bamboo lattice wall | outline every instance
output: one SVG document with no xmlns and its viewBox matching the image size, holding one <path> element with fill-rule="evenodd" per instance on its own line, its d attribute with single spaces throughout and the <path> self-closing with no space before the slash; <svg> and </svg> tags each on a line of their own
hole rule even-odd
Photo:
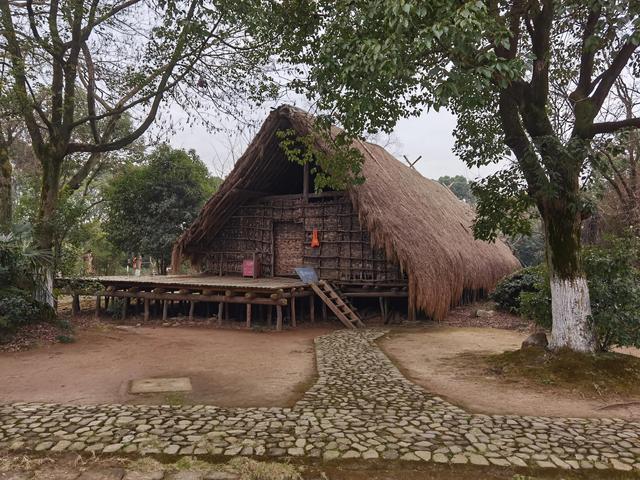
<svg viewBox="0 0 640 480">
<path fill-rule="evenodd" d="M 205 254 L 205 261 L 201 264 L 207 272 L 222 275 L 236 275 L 241 273 L 243 260 L 252 258 L 254 254 L 261 265 L 262 276 L 284 275 L 276 267 L 283 264 L 274 257 L 282 255 L 301 256 L 302 265 L 315 267 L 322 279 L 374 283 L 404 283 L 405 277 L 397 265 L 387 260 L 383 251 L 371 248 L 368 232 L 362 229 L 350 199 L 344 193 L 327 196 L 313 196 L 306 201 L 301 194 L 263 198 L 241 206 L 227 223 L 210 242 Z M 278 230 L 290 231 L 285 241 L 279 241 L 280 250 L 278 252 L 274 232 Z M 317 229 L 320 248 L 311 248 L 313 229 Z M 291 240 L 291 231 L 300 231 L 299 243 Z M 285 228 L 292 224 L 299 224 L 302 228 Z"/>
</svg>

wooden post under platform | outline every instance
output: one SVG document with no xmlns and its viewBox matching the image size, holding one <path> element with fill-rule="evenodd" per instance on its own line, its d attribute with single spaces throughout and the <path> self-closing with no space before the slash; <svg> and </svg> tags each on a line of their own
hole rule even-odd
<svg viewBox="0 0 640 480">
<path fill-rule="evenodd" d="M 290 307 L 291 315 L 291 326 L 295 328 L 297 326 L 296 309 L 296 298 L 294 293 L 292 290 L 291 303 Z"/>
<path fill-rule="evenodd" d="M 252 305 L 249 303 L 247 303 L 246 308 L 246 326 L 249 330 L 251 328 L 252 316 Z"/>
<path fill-rule="evenodd" d="M 81 312 L 80 303 L 78 294 L 73 294 L 72 297 L 72 305 L 71 307 L 72 317 L 74 317 Z"/>
<path fill-rule="evenodd" d="M 416 308 L 411 296 L 409 294 L 408 299 L 408 321 L 411 322 L 415 322 L 416 320 Z"/>
<path fill-rule="evenodd" d="M 309 305 L 310 321 L 311 323 L 315 323 L 315 296 L 310 294 L 309 299 Z"/>
<path fill-rule="evenodd" d="M 95 318 L 98 319 L 99 319 L 100 315 L 101 305 L 101 297 L 100 295 L 96 295 L 95 312 Z"/>
<path fill-rule="evenodd" d="M 194 319 L 195 301 L 192 301 L 190 302 L 189 315 L 188 314 L 189 321 L 193 321 Z"/>
<path fill-rule="evenodd" d="M 224 307 L 224 303 L 222 302 L 220 302 L 218 306 L 217 323 L 218 326 L 222 326 L 223 317 Z"/>
<path fill-rule="evenodd" d="M 387 298 L 383 296 L 379 297 L 379 301 L 381 316 L 384 324 L 388 324 L 388 314 L 387 316 L 388 307 Z"/>
<path fill-rule="evenodd" d="M 163 322 L 165 322 L 167 321 L 169 305 L 169 301 L 167 300 L 165 300 L 161 303 L 163 303 L 163 307 L 162 318 Z"/>
<path fill-rule="evenodd" d="M 283 315 L 282 306 L 280 305 L 276 305 L 276 330 L 278 331 L 282 331 L 283 327 Z"/>
<path fill-rule="evenodd" d="M 147 298 L 145 298 L 144 301 L 144 315 L 143 320 L 146 322 L 148 322 L 150 317 L 150 307 L 149 302 L 151 301 Z"/>
</svg>

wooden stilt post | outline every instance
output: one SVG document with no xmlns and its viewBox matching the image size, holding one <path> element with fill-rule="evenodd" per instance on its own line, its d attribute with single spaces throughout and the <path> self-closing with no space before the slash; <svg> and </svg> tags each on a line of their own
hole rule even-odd
<svg viewBox="0 0 640 480">
<path fill-rule="evenodd" d="M 220 302 L 218 307 L 217 322 L 218 326 L 222 326 L 223 317 L 224 307 L 224 303 L 222 302 Z"/>
<path fill-rule="evenodd" d="M 107 310 L 109 306 L 110 301 L 110 297 L 105 295 L 104 298 L 104 309 Z"/>
<path fill-rule="evenodd" d="M 80 307 L 79 296 L 78 294 L 73 294 L 72 297 L 72 316 L 75 317 L 81 311 Z"/>
<path fill-rule="evenodd" d="M 328 318 L 327 313 L 327 307 L 325 303 L 323 301 L 322 304 L 322 318 L 323 322 L 327 322 Z"/>
<path fill-rule="evenodd" d="M 192 301 L 190 302 L 189 315 L 188 314 L 189 321 L 193 321 L 194 319 L 195 301 Z"/>
<path fill-rule="evenodd" d="M 101 297 L 100 295 L 96 295 L 95 312 L 95 318 L 98 319 L 99 319 L 100 315 L 101 303 Z"/>
<path fill-rule="evenodd" d="M 414 303 L 410 295 L 409 294 L 408 299 L 408 321 L 411 322 L 415 322 L 416 320 L 416 311 Z"/>
<path fill-rule="evenodd" d="M 276 330 L 278 331 L 282 331 L 283 327 L 283 314 L 282 307 L 279 303 L 276 307 Z"/>
<path fill-rule="evenodd" d="M 272 328 L 272 314 L 273 308 L 270 304 L 266 306 L 267 310 L 267 324 L 268 328 Z"/>
<path fill-rule="evenodd" d="M 384 306 L 384 301 L 383 297 L 379 297 L 380 315 L 381 313 L 382 320 L 385 325 L 387 323 L 386 314 Z"/>
<path fill-rule="evenodd" d="M 122 301 L 121 320 L 125 320 L 128 312 L 129 298 L 123 298 Z"/>
<path fill-rule="evenodd" d="M 296 308 L 296 297 L 295 297 L 293 292 L 292 291 L 291 304 L 291 308 L 290 306 L 291 314 L 291 325 L 293 328 L 297 327 Z"/>
<path fill-rule="evenodd" d="M 316 296 L 312 295 L 309 298 L 309 305 L 310 321 L 311 323 L 315 323 L 315 297 Z"/>
<path fill-rule="evenodd" d="M 150 311 L 150 307 L 149 302 L 151 301 L 147 298 L 145 298 L 144 301 L 144 316 L 143 318 L 145 322 L 148 322 L 149 320 L 150 314 L 149 309 Z"/>
<path fill-rule="evenodd" d="M 246 326 L 249 330 L 251 328 L 252 316 L 252 305 L 249 303 L 247 303 L 246 308 Z"/>
<path fill-rule="evenodd" d="M 163 307 L 162 318 L 163 322 L 166 322 L 167 321 L 169 305 L 169 301 L 168 300 L 164 300 L 163 303 Z"/>
</svg>

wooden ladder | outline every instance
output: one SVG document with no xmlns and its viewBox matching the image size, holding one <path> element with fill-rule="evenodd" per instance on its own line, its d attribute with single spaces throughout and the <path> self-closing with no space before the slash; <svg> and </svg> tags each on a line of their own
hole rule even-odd
<svg viewBox="0 0 640 480">
<path fill-rule="evenodd" d="M 346 327 L 351 329 L 360 328 L 365 326 L 359 317 L 354 311 L 348 301 L 339 294 L 329 282 L 321 280 L 317 283 L 311 283 L 310 285 L 319 298 L 323 301 Z"/>
</svg>

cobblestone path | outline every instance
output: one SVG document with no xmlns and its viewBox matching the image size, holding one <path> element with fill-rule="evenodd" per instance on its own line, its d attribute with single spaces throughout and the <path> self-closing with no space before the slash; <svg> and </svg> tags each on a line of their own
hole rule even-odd
<svg viewBox="0 0 640 480">
<path fill-rule="evenodd" d="M 231 409 L 208 406 L 179 406 L 16 404 L 0 406 L 0 447 L 18 450 L 122 453 L 278 457 L 305 456 L 326 459 L 395 459 L 443 463 L 573 469 L 594 469 L 640 470 L 640 424 L 616 419 L 580 419 L 471 414 L 425 391 L 405 378 L 374 342 L 384 331 L 371 329 L 356 331 L 338 331 L 315 339 L 319 379 L 292 408 L 253 408 Z"/>
</svg>

